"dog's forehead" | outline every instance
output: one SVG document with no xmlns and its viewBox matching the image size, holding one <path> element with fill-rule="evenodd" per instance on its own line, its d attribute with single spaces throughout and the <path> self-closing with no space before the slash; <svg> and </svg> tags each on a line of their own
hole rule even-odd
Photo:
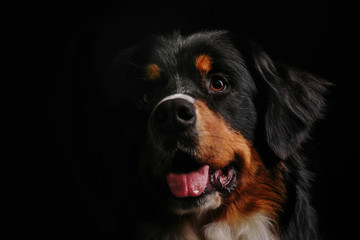
<svg viewBox="0 0 360 240">
<path fill-rule="evenodd" d="M 149 51 L 149 57 L 146 64 L 146 77 L 152 81 L 160 80 L 160 77 L 165 78 L 169 81 L 181 79 L 183 81 L 189 80 L 194 78 L 195 74 L 203 76 L 210 72 L 214 66 L 218 66 L 221 64 L 224 69 L 229 62 L 238 57 L 238 64 L 242 61 L 237 51 L 226 37 L 224 32 L 216 32 L 203 35 L 192 35 L 185 37 L 175 34 L 171 36 L 161 36 L 154 39 L 147 47 Z M 228 65 L 234 65 L 233 63 Z"/>
<path fill-rule="evenodd" d="M 157 90 L 165 94 L 183 93 L 188 94 L 203 95 L 207 87 L 209 81 L 214 76 L 226 76 L 229 84 L 231 84 L 232 88 L 244 92 L 252 91 L 254 88 L 251 77 L 242 54 L 235 46 L 231 40 L 226 34 L 226 32 L 210 32 L 212 33 L 190 35 L 185 37 L 179 34 L 167 36 L 158 36 L 145 44 L 143 50 L 147 52 L 140 65 L 145 66 L 145 81 L 152 83 L 162 83 L 153 85 L 159 87 Z"/>
<path fill-rule="evenodd" d="M 148 47 L 150 50 L 150 61 L 156 61 L 163 65 L 170 66 L 175 66 L 180 67 L 192 62 L 198 55 L 204 54 L 221 56 L 225 49 L 229 49 L 231 45 L 224 32 L 213 32 L 215 33 L 210 33 L 198 35 L 196 34 L 184 37 L 178 33 L 172 35 L 166 36 L 159 36 L 153 39 Z"/>
</svg>

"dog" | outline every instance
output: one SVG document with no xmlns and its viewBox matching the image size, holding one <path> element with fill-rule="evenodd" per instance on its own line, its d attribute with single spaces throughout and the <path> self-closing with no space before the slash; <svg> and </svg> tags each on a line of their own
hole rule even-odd
<svg viewBox="0 0 360 240">
<path fill-rule="evenodd" d="M 139 225 L 139 239 L 203 240 L 226 240 L 245 239 L 249 240 L 318 239 L 316 212 L 312 206 L 310 193 L 313 177 L 306 154 L 306 142 L 315 123 L 322 118 L 326 104 L 325 96 L 329 85 L 327 81 L 300 70 L 275 62 L 257 45 L 245 37 L 236 36 L 226 31 L 204 31 L 185 36 L 178 32 L 170 34 L 150 37 L 140 44 L 121 52 L 114 64 L 109 95 L 113 102 L 122 102 L 120 110 L 125 116 L 131 116 L 124 126 L 124 133 L 132 138 L 133 146 L 130 155 L 138 170 L 135 191 L 128 198 L 134 197 Z"/>
</svg>

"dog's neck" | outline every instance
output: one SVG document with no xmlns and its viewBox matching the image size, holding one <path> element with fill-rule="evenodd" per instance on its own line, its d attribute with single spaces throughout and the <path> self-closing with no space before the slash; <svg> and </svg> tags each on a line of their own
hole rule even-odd
<svg viewBox="0 0 360 240">
<path fill-rule="evenodd" d="M 160 224 L 156 225 L 151 224 L 146 227 L 144 236 L 146 236 L 148 240 L 156 239 L 167 240 L 242 240 L 275 240 L 279 238 L 274 234 L 270 219 L 263 214 L 257 213 L 250 216 L 244 217 L 235 222 L 228 222 L 221 220 L 213 221 L 210 223 L 204 224 L 206 221 L 205 217 L 185 217 L 168 227 Z"/>
</svg>

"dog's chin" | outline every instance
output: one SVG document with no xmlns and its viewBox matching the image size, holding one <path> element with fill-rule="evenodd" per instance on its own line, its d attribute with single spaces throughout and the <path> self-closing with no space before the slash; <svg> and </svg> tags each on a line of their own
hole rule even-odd
<svg viewBox="0 0 360 240">
<path fill-rule="evenodd" d="M 174 212 L 175 214 L 180 215 L 195 213 L 196 214 L 202 214 L 210 210 L 212 210 L 216 209 L 220 207 L 222 202 L 222 197 L 219 191 L 214 191 L 197 197 L 181 199 L 173 197 L 174 196 L 169 197 L 170 210 Z"/>
</svg>

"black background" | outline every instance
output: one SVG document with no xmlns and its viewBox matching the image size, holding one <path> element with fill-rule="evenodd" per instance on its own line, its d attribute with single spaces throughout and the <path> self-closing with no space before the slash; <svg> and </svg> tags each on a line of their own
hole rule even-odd
<svg viewBox="0 0 360 240">
<path fill-rule="evenodd" d="M 314 194 L 316 207 L 319 213 L 321 233 L 324 239 L 352 239 L 357 226 L 358 195 L 357 166 L 359 145 L 359 103 L 357 95 L 358 78 L 355 48 L 358 44 L 354 39 L 359 26 L 355 21 L 355 6 L 323 0 L 319 1 L 177 1 L 158 2 L 152 1 L 145 3 L 133 1 L 121 1 L 117 3 L 96 2 L 78 3 L 57 2 L 40 6 L 44 8 L 38 20 L 41 33 L 40 45 L 45 49 L 44 65 L 49 71 L 51 86 L 49 101 L 51 123 L 50 141 L 46 141 L 46 174 L 42 180 L 45 184 L 43 197 L 38 202 L 44 214 L 42 223 L 32 229 L 50 239 L 57 237 L 69 239 L 125 239 L 123 235 L 134 231 L 130 220 L 118 210 L 111 210 L 115 205 L 110 203 L 113 199 L 106 185 L 112 179 L 107 177 L 103 162 L 106 157 L 97 130 L 98 119 L 96 107 L 102 97 L 99 90 L 103 80 L 117 50 L 131 46 L 140 41 L 149 34 L 170 32 L 177 29 L 186 34 L 204 29 L 225 29 L 238 33 L 244 32 L 263 47 L 273 59 L 306 70 L 324 78 L 335 84 L 328 97 L 329 107 L 325 119 L 320 122 L 313 133 L 316 164 L 318 176 Z M 124 193 L 124 197 L 131 199 L 131 194 Z M 123 205 L 118 209 L 127 209 Z M 131 171 L 129 168 L 120 171 Z"/>
</svg>

